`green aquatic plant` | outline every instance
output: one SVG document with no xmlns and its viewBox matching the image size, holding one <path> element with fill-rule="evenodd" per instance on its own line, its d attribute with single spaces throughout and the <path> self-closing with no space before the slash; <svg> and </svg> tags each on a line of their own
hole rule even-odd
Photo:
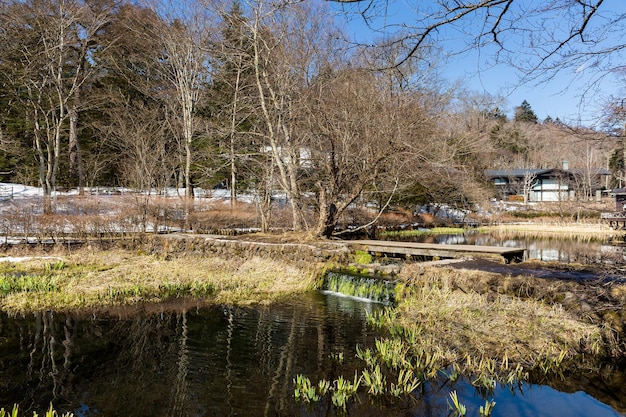
<svg viewBox="0 0 626 417">
<path fill-rule="evenodd" d="M 377 355 L 382 363 L 389 368 L 395 370 L 400 369 L 408 365 L 406 355 L 408 348 L 400 339 L 395 338 L 391 339 L 376 339 L 375 343 Z"/>
<path fill-rule="evenodd" d="M 385 394 L 386 388 L 386 379 L 381 370 L 379 365 L 376 365 L 376 367 L 372 369 L 365 369 L 362 371 L 363 385 L 368 388 L 368 394 L 375 396 L 381 396 Z"/>
<path fill-rule="evenodd" d="M 319 401 L 320 397 L 316 389 L 312 384 L 309 378 L 302 375 L 298 374 L 294 380 L 294 394 L 296 401 L 300 401 L 309 404 Z M 321 384 L 324 386 L 326 384 Z"/>
<path fill-rule="evenodd" d="M 495 406 L 496 402 L 492 400 L 491 401 L 487 400 L 486 399 L 485 405 L 480 407 L 479 409 L 480 417 L 490 417 L 492 413 Z"/>
<path fill-rule="evenodd" d="M 336 408 L 340 409 L 345 412 L 347 405 L 348 401 L 355 395 L 358 390 L 360 383 L 361 379 L 356 373 L 353 381 L 345 379 L 341 376 L 336 380 L 333 386 L 331 400 L 333 404 Z"/>
<path fill-rule="evenodd" d="M 344 363 L 344 359 L 345 360 L 343 352 L 339 352 L 337 353 L 331 353 L 329 356 L 332 360 L 340 364 Z"/>
<path fill-rule="evenodd" d="M 318 402 L 323 397 L 330 393 L 331 401 L 334 407 L 345 412 L 349 401 L 355 396 L 359 388 L 362 379 L 355 372 L 355 376 L 353 382 L 341 376 L 331 384 L 328 380 L 323 379 L 318 382 L 317 386 L 313 385 L 309 378 L 300 374 L 293 380 L 294 384 L 294 396 L 296 401 L 305 403 L 311 405 Z"/>
<path fill-rule="evenodd" d="M 456 417 L 463 417 L 465 416 L 467 411 L 466 406 L 462 404 L 458 398 L 457 392 L 456 391 L 452 391 L 449 395 L 452 402 L 452 404 L 448 403 L 449 406 L 452 412 L 452 415 Z"/>
<path fill-rule="evenodd" d="M 328 392 L 330 388 L 330 382 L 327 380 L 323 379 L 318 382 L 318 386 L 317 391 L 320 397 L 321 397 L 325 396 Z"/>
<path fill-rule="evenodd" d="M 0 276 L 0 294 L 7 294 L 25 292 L 54 292 L 58 290 L 57 283 L 57 279 L 49 274 L 39 275 L 28 274 L 24 275 L 18 274 L 4 274 Z"/>
<path fill-rule="evenodd" d="M 10 412 L 5 410 L 4 408 L 0 408 L 0 417 L 19 417 L 19 406 L 16 404 L 14 404 L 13 408 Z M 65 413 L 61 415 L 55 410 L 51 404 L 49 408 L 44 415 L 44 417 L 72 417 L 75 415 L 72 413 Z M 33 412 L 33 417 L 38 417 L 38 414 L 35 412 Z"/>
<path fill-rule="evenodd" d="M 392 382 L 390 390 L 391 394 L 396 397 L 400 397 L 402 395 L 408 395 L 413 393 L 421 384 L 422 380 L 416 377 L 411 369 L 401 369 L 398 374 L 397 383 L 395 386 Z"/>
<path fill-rule="evenodd" d="M 364 361 L 366 365 L 368 368 L 372 368 L 375 366 L 376 360 L 371 349 L 367 348 L 363 350 L 358 344 L 356 347 L 356 355 L 360 360 Z"/>
</svg>

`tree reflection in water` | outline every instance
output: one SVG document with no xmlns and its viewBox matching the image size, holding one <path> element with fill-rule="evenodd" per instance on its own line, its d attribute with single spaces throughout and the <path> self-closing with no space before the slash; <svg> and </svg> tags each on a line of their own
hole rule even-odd
<svg viewBox="0 0 626 417">
<path fill-rule="evenodd" d="M 251 308 L 221 306 L 202 308 L 186 305 L 174 309 L 152 306 L 125 308 L 104 313 L 62 314 L 47 312 L 15 317 L 0 316 L 0 407 L 11 407 L 15 402 L 26 412 L 46 410 L 52 401 L 57 411 L 72 411 L 80 415 L 169 416 L 214 415 L 293 415 L 297 408 L 292 396 L 292 380 L 297 372 L 331 379 L 335 370 L 329 354 L 340 351 L 352 359 L 356 343 L 365 343 L 373 337 L 365 324 L 365 311 L 373 306 L 344 299 L 330 299 L 319 294 L 310 294 L 289 303 Z"/>
<path fill-rule="evenodd" d="M 10 407 L 16 402 L 27 415 L 46 410 L 51 402 L 59 412 L 71 411 L 80 416 L 297 416 L 336 416 L 327 400 L 311 411 L 296 403 L 293 396 L 293 380 L 297 374 L 303 374 L 315 381 L 323 378 L 332 381 L 340 375 L 351 377 L 360 366 L 355 356 L 355 345 L 371 346 L 376 335 L 366 326 L 366 311 L 381 307 L 338 297 L 309 294 L 279 305 L 244 307 L 220 306 L 202 308 L 191 302 L 180 301 L 177 305 L 150 305 L 120 308 L 114 311 L 65 314 L 46 312 L 14 317 L 0 316 L 0 407 Z M 473 416 L 484 402 L 469 383 L 461 380 L 453 386 L 436 382 L 426 384 L 415 400 L 407 400 L 392 404 L 374 405 L 366 398 L 349 408 L 350 416 L 446 416 L 448 394 L 452 388 L 457 390 Z M 575 401 L 565 413 L 577 409 L 597 415 L 618 415 L 614 410 L 583 393 L 568 394 L 545 387 L 525 387 L 524 395 L 502 388 L 493 393 L 497 405 L 493 415 L 521 415 L 531 409 L 534 416 L 547 409 L 551 416 L 560 415 L 554 407 L 546 407 L 546 394 L 555 404 Z M 624 410 L 625 391 L 622 372 L 617 368 L 609 377 L 606 373 L 595 379 L 570 375 L 558 388 L 566 392 L 587 391 L 618 410 Z M 345 360 L 341 363 L 336 360 L 340 353 Z M 598 390 L 600 379 L 604 385 Z"/>
</svg>

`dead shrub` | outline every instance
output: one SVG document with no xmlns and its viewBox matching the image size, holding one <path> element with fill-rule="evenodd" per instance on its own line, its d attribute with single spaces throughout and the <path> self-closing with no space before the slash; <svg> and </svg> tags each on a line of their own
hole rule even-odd
<svg viewBox="0 0 626 417">
<path fill-rule="evenodd" d="M 258 227 L 257 214 L 253 205 L 246 203 L 238 202 L 233 205 L 228 202 L 217 202 L 210 205 L 203 205 L 200 211 L 197 207 L 191 215 L 189 223 L 194 231 L 202 233 L 211 233 L 222 229 L 253 228 Z"/>
</svg>

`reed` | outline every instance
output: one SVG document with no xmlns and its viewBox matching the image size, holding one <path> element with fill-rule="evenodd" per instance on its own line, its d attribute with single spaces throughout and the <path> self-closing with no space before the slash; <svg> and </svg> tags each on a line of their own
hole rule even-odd
<svg viewBox="0 0 626 417">
<path fill-rule="evenodd" d="M 492 400 L 486 400 L 485 405 L 480 407 L 479 409 L 480 417 L 490 417 L 496 404 L 496 402 Z"/>
<path fill-rule="evenodd" d="M 457 392 L 456 391 L 452 391 L 449 395 L 450 399 L 451 399 L 452 403 L 448 403 L 449 407 L 452 412 L 452 416 L 457 417 L 463 417 L 466 415 L 467 409 L 466 411 L 466 406 L 462 404 L 458 398 Z"/>
</svg>

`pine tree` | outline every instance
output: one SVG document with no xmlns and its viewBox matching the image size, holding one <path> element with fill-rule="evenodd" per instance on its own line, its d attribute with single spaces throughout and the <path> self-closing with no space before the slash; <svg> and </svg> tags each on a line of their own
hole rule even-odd
<svg viewBox="0 0 626 417">
<path fill-rule="evenodd" d="M 529 103 L 525 100 L 524 100 L 521 105 L 515 108 L 515 122 L 537 123 L 538 119 L 536 115 L 532 109 Z"/>
</svg>

